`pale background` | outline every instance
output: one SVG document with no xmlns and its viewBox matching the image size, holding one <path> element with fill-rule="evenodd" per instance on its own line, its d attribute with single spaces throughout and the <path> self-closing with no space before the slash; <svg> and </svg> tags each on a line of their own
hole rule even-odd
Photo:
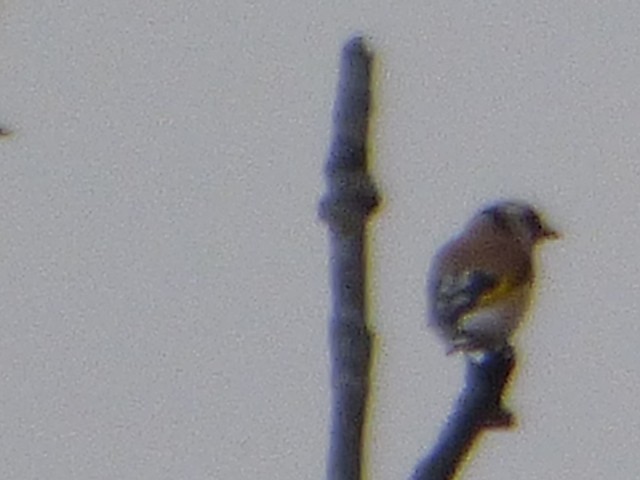
<svg viewBox="0 0 640 480">
<path fill-rule="evenodd" d="M 369 463 L 371 480 L 406 478 L 432 443 L 462 384 L 463 359 L 445 356 L 442 345 L 424 328 L 424 271 L 437 246 L 453 234 L 480 205 L 499 197 L 517 197 L 536 202 L 565 237 L 541 250 L 539 293 L 534 315 L 517 340 L 521 362 L 509 398 L 520 422 L 516 431 L 487 434 L 466 472 L 471 479 L 556 478 L 636 478 L 640 473 L 640 257 L 636 254 L 640 232 L 640 3 L 623 1 L 365 2 L 268 1 L 1 0 L 0 5 L 0 123 L 16 133 L 0 143 L 0 319 L 0 479 L 318 479 L 324 476 L 329 410 L 327 331 L 327 230 L 316 218 L 316 205 L 325 188 L 321 172 L 329 140 L 339 49 L 353 31 L 365 33 L 378 53 L 374 172 L 386 201 L 374 222 L 372 304 L 379 349 L 375 372 Z"/>
</svg>

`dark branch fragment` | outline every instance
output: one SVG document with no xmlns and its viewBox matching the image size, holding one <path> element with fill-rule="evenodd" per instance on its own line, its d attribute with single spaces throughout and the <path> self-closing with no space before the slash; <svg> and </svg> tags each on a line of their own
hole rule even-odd
<svg viewBox="0 0 640 480">
<path fill-rule="evenodd" d="M 467 363 L 466 384 L 459 398 L 455 409 L 450 416 L 435 446 L 426 458 L 419 464 L 414 473 L 413 480 L 439 480 L 452 479 L 465 459 L 474 442 L 484 430 L 502 428 L 507 428 L 513 425 L 513 416 L 502 404 L 502 397 L 515 363 L 515 355 L 511 346 L 500 351 L 485 353 L 481 361 L 469 359 Z"/>
<path fill-rule="evenodd" d="M 333 406 L 327 476 L 331 480 L 356 480 L 361 479 L 363 436 L 369 381 L 369 371 L 372 335 L 367 325 L 366 296 L 366 225 L 368 218 L 378 204 L 378 193 L 367 169 L 367 150 L 371 87 L 371 68 L 372 58 L 362 38 L 356 37 L 345 45 L 342 55 L 337 96 L 335 105 L 333 139 L 325 170 L 328 190 L 319 207 L 319 215 L 330 227 L 330 262 L 333 303 L 329 330 L 332 361 L 332 384 Z"/>
</svg>

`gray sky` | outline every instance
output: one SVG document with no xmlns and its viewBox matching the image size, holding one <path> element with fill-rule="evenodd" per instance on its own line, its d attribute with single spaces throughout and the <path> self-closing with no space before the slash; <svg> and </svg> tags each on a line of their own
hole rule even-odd
<svg viewBox="0 0 640 480">
<path fill-rule="evenodd" d="M 340 46 L 354 31 L 365 33 L 378 54 L 374 173 L 384 193 L 384 207 L 373 223 L 373 314 L 378 343 L 370 433 L 370 479 L 406 478 L 436 436 L 462 383 L 463 359 L 444 356 L 444 348 L 424 326 L 424 274 L 432 254 L 481 205 L 496 198 L 517 197 L 537 203 L 565 238 L 541 250 L 538 302 L 517 340 L 521 360 L 509 397 L 520 423 L 516 431 L 487 434 L 466 470 L 473 479 L 552 478 L 636 478 L 640 469 L 640 363 L 639 359 L 640 261 L 638 254 L 640 187 L 640 3 L 587 1 L 352 3 L 281 0 L 272 2 L 71 0 L 53 2 L 2 0 L 0 6 L 0 123 L 16 133 L 0 143 L 0 232 L 0 312 L 4 327 L 0 333 L 0 477 L 4 479 L 166 479 L 323 478 L 329 410 L 327 331 L 327 233 L 316 217 L 316 203 L 324 191 L 323 162 L 327 151 Z"/>
</svg>

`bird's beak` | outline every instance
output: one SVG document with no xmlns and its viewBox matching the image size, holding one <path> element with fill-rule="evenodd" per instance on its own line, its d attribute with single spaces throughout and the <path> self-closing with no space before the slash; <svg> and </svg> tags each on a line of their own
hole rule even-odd
<svg viewBox="0 0 640 480">
<path fill-rule="evenodd" d="M 545 239 L 550 240 L 554 240 L 562 238 L 562 235 L 556 230 L 552 228 L 547 225 L 544 225 L 542 231 L 542 238 Z"/>
</svg>

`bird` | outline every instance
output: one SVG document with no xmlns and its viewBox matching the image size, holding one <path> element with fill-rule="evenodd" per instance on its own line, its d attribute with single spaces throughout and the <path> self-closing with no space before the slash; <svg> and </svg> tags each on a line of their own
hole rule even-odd
<svg viewBox="0 0 640 480">
<path fill-rule="evenodd" d="M 428 272 L 427 293 L 429 308 L 427 324 L 446 342 L 447 354 L 463 352 L 472 356 L 483 353 L 504 351 L 511 348 L 510 339 L 528 310 L 535 275 L 534 254 L 537 246 L 544 241 L 559 238 L 559 233 L 545 222 L 540 214 L 530 203 L 519 200 L 500 200 L 481 209 L 473 216 L 461 233 L 450 240 L 435 255 Z"/>
</svg>

